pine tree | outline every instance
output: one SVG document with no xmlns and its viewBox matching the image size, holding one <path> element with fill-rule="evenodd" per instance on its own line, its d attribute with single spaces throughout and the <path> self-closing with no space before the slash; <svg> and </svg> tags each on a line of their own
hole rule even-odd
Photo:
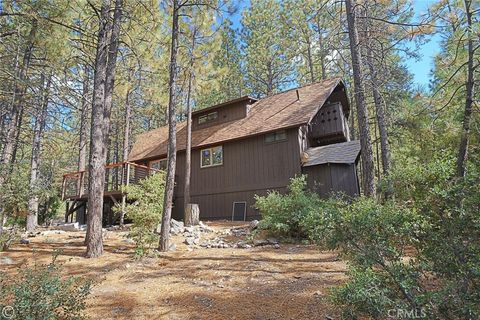
<svg viewBox="0 0 480 320">
<path fill-rule="evenodd" d="M 285 25 L 281 23 L 281 4 L 276 0 L 261 0 L 252 2 L 251 7 L 243 13 L 242 22 L 243 26 L 242 33 L 242 39 L 247 82 L 247 86 L 252 94 L 259 96 L 273 94 L 285 88 L 289 85 L 293 83 L 294 77 L 293 73 L 294 67 L 293 58 L 288 48 L 292 45 L 288 39 Z"/>
</svg>

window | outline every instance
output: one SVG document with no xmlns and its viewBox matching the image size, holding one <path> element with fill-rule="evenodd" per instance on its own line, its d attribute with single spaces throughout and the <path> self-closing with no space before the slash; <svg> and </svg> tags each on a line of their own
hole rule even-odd
<svg viewBox="0 0 480 320">
<path fill-rule="evenodd" d="M 200 116 L 198 119 L 198 124 L 203 124 L 214 120 L 217 119 L 218 115 L 218 113 L 217 112 L 213 112 L 208 114 Z"/>
<path fill-rule="evenodd" d="M 219 146 L 215 147 L 201 150 L 201 168 L 215 166 L 222 165 L 223 163 L 223 150 L 222 146 Z"/>
<path fill-rule="evenodd" d="M 159 160 L 154 160 L 149 162 L 149 167 L 153 169 L 160 170 L 166 170 L 167 166 L 167 159 L 161 159 Z"/>
<path fill-rule="evenodd" d="M 269 143 L 272 142 L 285 140 L 287 139 L 287 135 L 285 130 L 282 130 L 266 134 L 265 137 L 265 142 Z"/>
</svg>

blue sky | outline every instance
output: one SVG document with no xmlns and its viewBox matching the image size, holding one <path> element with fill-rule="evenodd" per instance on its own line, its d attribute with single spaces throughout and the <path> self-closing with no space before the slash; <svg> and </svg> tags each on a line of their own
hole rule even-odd
<svg viewBox="0 0 480 320">
<path fill-rule="evenodd" d="M 440 39 L 438 35 L 434 36 L 430 36 L 426 38 L 426 42 L 419 47 L 417 52 L 419 57 L 418 59 L 409 58 L 404 61 L 405 64 L 413 75 L 414 84 L 422 87 L 428 90 L 428 86 L 431 76 L 431 71 L 433 68 L 433 58 L 440 50 Z M 410 0 L 413 2 L 413 6 L 416 17 L 417 18 L 428 10 L 426 9 L 438 0 Z M 250 0 L 239 0 L 237 3 L 238 11 L 231 18 L 236 29 L 240 28 L 241 11 L 245 8 L 249 6 Z"/>
<path fill-rule="evenodd" d="M 425 86 L 427 88 L 429 81 L 431 77 L 431 71 L 433 68 L 433 60 L 434 56 L 440 52 L 440 38 L 438 34 L 434 36 L 430 36 L 427 40 L 429 40 L 419 48 L 419 57 L 418 61 L 414 59 L 409 59 L 406 64 L 410 71 L 414 76 L 414 81 L 416 84 Z M 426 12 L 428 7 L 437 1 L 429 0 L 413 0 L 415 13 L 418 16 Z"/>
</svg>

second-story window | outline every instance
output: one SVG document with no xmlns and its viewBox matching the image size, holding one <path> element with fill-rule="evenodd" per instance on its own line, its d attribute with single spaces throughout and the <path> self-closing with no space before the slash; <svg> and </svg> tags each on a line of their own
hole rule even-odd
<svg viewBox="0 0 480 320">
<path fill-rule="evenodd" d="M 198 117 L 198 123 L 199 125 L 202 124 L 216 120 L 218 116 L 218 112 L 212 112 Z"/>
<path fill-rule="evenodd" d="M 214 147 L 201 150 L 201 164 L 200 162 L 201 168 L 202 168 L 221 165 L 223 164 L 223 150 L 222 146 L 216 146 L 218 147 Z"/>
<path fill-rule="evenodd" d="M 269 143 L 272 142 L 285 140 L 287 139 L 287 135 L 285 130 L 282 130 L 274 132 L 270 133 L 267 133 L 265 136 L 265 142 Z"/>
</svg>

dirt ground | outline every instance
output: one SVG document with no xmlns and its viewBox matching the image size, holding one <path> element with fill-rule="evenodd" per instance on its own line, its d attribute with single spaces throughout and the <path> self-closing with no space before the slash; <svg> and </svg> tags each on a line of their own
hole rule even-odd
<svg viewBox="0 0 480 320">
<path fill-rule="evenodd" d="M 97 282 L 88 301 L 88 315 L 93 319 L 263 319 L 319 319 L 338 318 L 338 312 L 329 302 L 327 297 L 329 289 L 345 280 L 346 265 L 333 252 L 321 252 L 312 245 L 281 244 L 279 249 L 272 246 L 254 247 L 248 249 L 232 248 L 200 248 L 190 251 L 181 235 L 172 237 L 177 247 L 176 251 L 163 254 L 158 257 L 135 260 L 133 245 L 125 240 L 126 232 L 109 231 L 104 244 L 105 254 L 96 260 L 84 258 L 85 248 L 83 244 L 84 232 L 74 232 L 30 238 L 30 245 L 15 244 L 8 252 L 0 253 L 0 257 L 9 257 L 14 264 L 0 265 L 1 272 L 15 272 L 19 266 L 35 259 L 46 263 L 50 261 L 53 249 L 63 249 L 63 254 L 57 259 L 65 264 L 65 273 L 93 277 Z M 206 223 L 216 230 L 232 228 L 232 224 L 224 222 Z"/>
</svg>

